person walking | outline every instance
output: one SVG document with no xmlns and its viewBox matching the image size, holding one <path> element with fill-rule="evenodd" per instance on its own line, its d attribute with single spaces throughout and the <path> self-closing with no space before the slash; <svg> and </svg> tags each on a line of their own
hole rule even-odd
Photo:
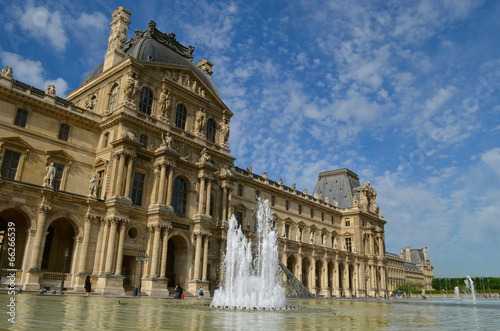
<svg viewBox="0 0 500 331">
<path fill-rule="evenodd" d="M 425 287 L 422 288 L 422 292 L 421 297 L 422 295 L 422 300 L 426 300 L 425 289 Z"/>
</svg>

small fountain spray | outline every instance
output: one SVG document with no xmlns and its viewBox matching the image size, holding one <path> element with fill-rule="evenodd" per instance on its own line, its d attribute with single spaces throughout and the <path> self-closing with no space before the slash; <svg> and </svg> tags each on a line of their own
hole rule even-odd
<svg viewBox="0 0 500 331">
<path fill-rule="evenodd" d="M 277 233 L 272 227 L 272 214 L 267 200 L 263 202 L 259 199 L 256 217 L 256 242 L 255 257 L 252 253 L 252 243 L 248 241 L 233 215 L 229 221 L 226 251 L 224 258 L 224 280 L 221 288 L 215 291 L 211 307 L 225 307 L 237 309 L 281 309 L 285 307 L 285 294 L 283 288 L 279 285 Z"/>
<path fill-rule="evenodd" d="M 467 279 L 465 279 L 466 288 L 466 292 L 470 290 L 471 292 L 474 304 L 476 303 L 476 294 L 475 290 L 474 283 L 471 278 L 467 275 Z"/>
</svg>

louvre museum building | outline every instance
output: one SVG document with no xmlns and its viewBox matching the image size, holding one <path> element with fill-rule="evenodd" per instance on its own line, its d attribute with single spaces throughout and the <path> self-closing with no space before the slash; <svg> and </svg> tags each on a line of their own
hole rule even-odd
<svg viewBox="0 0 500 331">
<path fill-rule="evenodd" d="M 0 223 L 2 283 L 8 282 L 6 274 L 16 269 L 16 285 L 24 290 L 57 289 L 63 277 L 67 291 L 83 292 L 86 275 L 93 277 L 93 293 L 120 295 L 133 290 L 141 282 L 142 295 L 169 296 L 177 283 L 193 295 L 200 286 L 206 288 L 206 297 L 217 288 L 223 276 L 222 259 L 226 241 L 228 219 L 234 215 L 248 239 L 254 238 L 254 208 L 258 197 L 269 201 L 278 235 L 280 261 L 312 294 L 323 297 L 358 296 L 382 297 L 403 282 L 414 282 L 430 287 L 434 271 L 425 249 L 404 249 L 397 255 L 386 252 L 385 221 L 376 202 L 376 192 L 369 182 L 361 183 L 357 174 L 347 169 L 338 169 L 320 173 L 313 194 L 284 185 L 281 179 L 253 173 L 251 167 L 239 168 L 228 147 L 232 112 L 223 102 L 212 80 L 212 63 L 204 59 L 194 62 L 193 47 L 180 44 L 173 33 L 164 34 L 152 20 L 131 38 L 126 34 L 132 13 L 120 6 L 113 13 L 107 51 L 101 64 L 88 74 L 79 87 L 63 98 L 57 97 L 53 84 L 40 89 L 16 80 L 16 67 L 4 67 L 0 76 Z M 7 233 L 15 228 L 15 260 L 7 252 Z"/>
</svg>

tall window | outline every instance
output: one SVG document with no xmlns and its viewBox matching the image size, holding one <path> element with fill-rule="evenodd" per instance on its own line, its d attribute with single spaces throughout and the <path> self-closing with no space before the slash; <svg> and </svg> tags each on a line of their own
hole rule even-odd
<svg viewBox="0 0 500 331">
<path fill-rule="evenodd" d="M 314 218 L 314 210 L 312 207 L 310 210 L 310 214 L 311 218 Z"/>
<path fill-rule="evenodd" d="M 64 165 L 56 163 L 54 163 L 54 168 L 55 166 L 56 170 L 55 176 L 53 180 L 53 188 L 57 190 L 59 190 L 61 185 L 62 178 L 64 170 Z"/>
<path fill-rule="evenodd" d="M 175 212 L 180 215 L 185 216 L 186 214 L 187 192 L 187 187 L 185 182 L 182 178 L 178 177 L 174 180 L 173 196 L 172 199 L 172 205 L 174 209 L 174 213 Z"/>
<path fill-rule="evenodd" d="M 1 176 L 4 178 L 14 180 L 16 176 L 17 170 L 19 163 L 20 157 L 20 153 L 14 152 L 9 150 L 5 150 L 3 161 L 1 167 Z"/>
<path fill-rule="evenodd" d="M 275 195 L 271 196 L 271 206 L 273 206 L 274 208 L 275 204 L 275 196 L 273 196 Z"/>
<path fill-rule="evenodd" d="M 237 192 L 238 196 L 243 196 L 243 186 L 240 184 L 238 184 Z"/>
<path fill-rule="evenodd" d="M 176 114 L 175 123 L 176 127 L 180 129 L 185 130 L 185 128 L 187 113 L 185 107 L 181 104 L 180 103 L 177 107 Z"/>
<path fill-rule="evenodd" d="M 235 217 L 237 221 L 238 226 L 240 227 L 242 226 L 243 218 L 243 213 L 239 211 L 237 211 Z"/>
<path fill-rule="evenodd" d="M 351 252 L 352 252 L 351 238 L 345 238 L 345 241 L 346 251 Z"/>
<path fill-rule="evenodd" d="M 110 113 L 114 111 L 117 99 L 117 96 L 119 87 L 116 83 L 116 85 L 114 85 L 109 96 L 108 105 L 108 110 Z"/>
<path fill-rule="evenodd" d="M 299 214 L 302 214 L 302 205 L 298 205 L 298 210 Z"/>
<path fill-rule="evenodd" d="M 289 209 L 289 202 L 287 199 L 285 202 L 285 207 L 288 212 Z"/>
<path fill-rule="evenodd" d="M 345 226 L 348 227 L 350 226 L 350 220 L 351 219 L 347 218 L 345 220 Z"/>
<path fill-rule="evenodd" d="M 61 124 L 60 127 L 59 131 L 58 138 L 59 139 L 66 141 L 68 140 L 69 136 L 70 127 L 69 126 L 65 124 Z"/>
<path fill-rule="evenodd" d="M 22 109 L 18 109 L 16 115 L 15 119 L 14 124 L 21 127 L 26 127 L 28 113 L 27 111 Z"/>
<path fill-rule="evenodd" d="M 141 91 L 141 95 L 140 99 L 139 110 L 142 113 L 149 115 L 151 115 L 151 110 L 153 98 L 152 92 L 146 87 L 143 87 Z"/>
<path fill-rule="evenodd" d="M 142 134 L 140 136 L 140 142 L 142 146 L 142 148 L 146 149 L 147 147 L 148 137 L 146 135 Z"/>
<path fill-rule="evenodd" d="M 206 132 L 206 140 L 210 142 L 215 143 L 216 126 L 215 122 L 211 119 L 208 119 L 207 123 Z"/>
<path fill-rule="evenodd" d="M 104 136 L 103 147 L 107 147 L 109 142 L 109 133 L 110 132 L 104 134 Z"/>
<path fill-rule="evenodd" d="M 96 196 L 97 198 L 101 198 L 102 191 L 104 182 L 104 170 L 97 172 L 96 185 Z"/>
<path fill-rule="evenodd" d="M 256 201 L 260 196 L 260 191 L 258 190 L 255 191 Z"/>
<path fill-rule="evenodd" d="M 144 188 L 144 185 L 145 175 L 141 173 L 135 172 L 134 175 L 133 185 L 131 198 L 134 205 L 142 205 L 142 196 Z"/>
</svg>

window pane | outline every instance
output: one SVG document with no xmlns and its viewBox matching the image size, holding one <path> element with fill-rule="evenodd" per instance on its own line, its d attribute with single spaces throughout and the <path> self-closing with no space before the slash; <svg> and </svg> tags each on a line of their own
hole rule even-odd
<svg viewBox="0 0 500 331">
<path fill-rule="evenodd" d="M 118 93 L 118 85 L 115 85 L 113 88 L 109 98 L 108 106 L 108 110 L 109 112 L 113 112 L 115 107 L 117 95 Z"/>
<path fill-rule="evenodd" d="M 214 143 L 215 143 L 215 130 L 216 132 L 215 122 L 211 119 L 210 118 L 207 122 L 207 126 L 206 131 L 207 129 L 206 136 L 207 141 Z"/>
<path fill-rule="evenodd" d="M 153 98 L 152 93 L 148 88 L 144 87 L 141 91 L 141 95 L 139 107 L 139 111 L 145 114 L 149 115 L 151 114 L 151 110 Z"/>
<path fill-rule="evenodd" d="M 180 103 L 177 107 L 176 114 L 175 123 L 176 127 L 180 129 L 185 130 L 186 116 L 186 111 L 185 107 L 181 104 Z"/>
<path fill-rule="evenodd" d="M 131 198 L 134 205 L 141 205 L 142 203 L 142 195 L 144 188 L 144 183 L 145 175 L 140 173 L 135 172 L 137 173 L 134 173 L 134 178 Z"/>
<path fill-rule="evenodd" d="M 60 164 L 54 163 L 54 167 L 56 168 L 56 172 L 55 176 L 53 180 L 53 188 L 57 190 L 61 189 L 60 188 L 62 177 L 64 169 L 64 165 Z"/>
<path fill-rule="evenodd" d="M 180 215 L 185 216 L 186 212 L 187 192 L 187 188 L 185 183 L 183 179 L 178 177 L 174 180 L 174 185 L 172 201 L 172 208 L 173 206 L 175 212 Z"/>
<path fill-rule="evenodd" d="M 1 170 L 1 174 L 3 178 L 14 180 L 16 175 L 17 169 L 19 162 L 20 157 L 20 153 L 14 152 L 9 150 L 5 150 L 5 154 L 3 160 Z"/>
<path fill-rule="evenodd" d="M 18 109 L 16 114 L 16 118 L 15 119 L 14 124 L 23 127 L 25 127 L 27 122 L 28 112 L 22 109 Z"/>
<path fill-rule="evenodd" d="M 65 124 L 61 124 L 60 127 L 58 138 L 59 139 L 66 141 L 68 140 L 69 136 L 69 132 L 70 128 L 69 126 Z"/>
</svg>

